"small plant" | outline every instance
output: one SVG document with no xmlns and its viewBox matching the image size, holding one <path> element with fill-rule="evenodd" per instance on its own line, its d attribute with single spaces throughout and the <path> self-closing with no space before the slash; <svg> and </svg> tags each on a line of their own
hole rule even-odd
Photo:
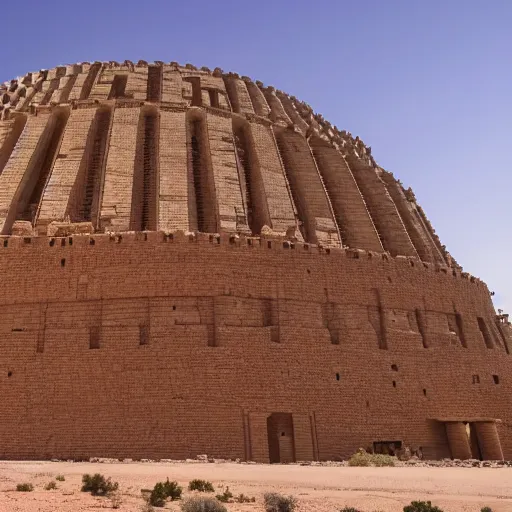
<svg viewBox="0 0 512 512">
<path fill-rule="evenodd" d="M 57 489 L 57 485 L 55 481 L 50 481 L 44 488 L 44 489 L 50 491 L 48 490 L 53 490 Z"/>
<path fill-rule="evenodd" d="M 487 507 L 482 507 L 481 510 L 481 512 L 493 512 L 491 508 L 486 506 Z"/>
<path fill-rule="evenodd" d="M 119 509 L 122 503 L 122 500 L 120 495 L 116 492 L 115 492 L 110 495 L 111 505 L 111 507 L 114 509 Z"/>
<path fill-rule="evenodd" d="M 361 512 L 360 510 L 353 507 L 344 507 L 344 508 L 339 511 L 341 512 Z"/>
<path fill-rule="evenodd" d="M 229 491 L 229 487 L 226 487 L 226 488 L 223 493 L 223 494 L 216 495 L 216 499 L 224 503 L 229 503 L 233 501 L 233 494 Z"/>
<path fill-rule="evenodd" d="M 158 482 L 151 491 L 148 498 L 148 502 L 151 506 L 158 507 L 163 507 L 165 504 L 167 499 L 169 498 L 173 501 L 181 498 L 182 488 L 175 481 L 171 482 L 167 478 L 166 482 Z"/>
<path fill-rule="evenodd" d="M 245 503 L 254 502 L 256 501 L 255 497 L 248 497 L 242 493 L 234 498 L 235 502 L 240 503 Z"/>
<path fill-rule="evenodd" d="M 184 512 L 227 512 L 226 507 L 216 499 L 208 497 L 195 496 L 188 499 L 184 501 L 181 505 L 181 510 Z"/>
<path fill-rule="evenodd" d="M 83 492 L 89 492 L 95 496 L 106 496 L 111 494 L 117 490 L 119 486 L 117 482 L 112 482 L 110 477 L 106 478 L 102 475 L 98 473 L 94 474 L 95 475 L 84 474 L 82 478 L 83 484 L 81 490 Z"/>
<path fill-rule="evenodd" d="M 65 477 L 62 475 L 57 475 L 55 478 L 55 480 L 63 482 L 61 481 L 65 481 Z"/>
<path fill-rule="evenodd" d="M 29 492 L 33 491 L 33 485 L 30 483 L 20 483 L 22 484 L 17 484 L 16 489 L 17 491 L 24 492 Z"/>
<path fill-rule="evenodd" d="M 214 488 L 211 482 L 203 480 L 197 479 L 195 479 L 191 481 L 190 480 L 188 488 L 191 492 L 195 490 L 201 492 L 214 492 Z"/>
<path fill-rule="evenodd" d="M 292 496 L 285 496 L 278 493 L 270 492 L 272 493 L 265 493 L 264 497 L 265 511 L 268 512 L 293 512 L 297 505 L 297 499 Z"/>
<path fill-rule="evenodd" d="M 383 454 L 374 454 L 368 453 L 364 450 L 360 450 L 352 455 L 348 461 L 349 466 L 357 466 L 361 467 L 374 466 L 380 467 L 387 466 L 395 466 L 396 458 L 392 456 Z"/>
<path fill-rule="evenodd" d="M 409 505 L 408 505 L 403 508 L 403 512 L 444 512 L 439 508 L 437 506 L 433 506 L 430 501 L 414 501 Z"/>
</svg>

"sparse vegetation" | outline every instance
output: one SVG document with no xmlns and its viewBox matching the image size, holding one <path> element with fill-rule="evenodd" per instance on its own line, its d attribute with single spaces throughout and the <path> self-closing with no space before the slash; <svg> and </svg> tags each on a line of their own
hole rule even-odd
<svg viewBox="0 0 512 512">
<path fill-rule="evenodd" d="M 374 454 L 368 453 L 364 450 L 360 450 L 352 455 L 348 461 L 349 466 L 360 466 L 358 467 L 373 466 L 379 467 L 388 466 L 395 466 L 396 457 L 388 455 L 380 454 Z"/>
<path fill-rule="evenodd" d="M 106 478 L 102 475 L 98 473 L 94 474 L 95 475 L 84 474 L 82 478 L 82 482 L 83 484 L 81 490 L 83 492 L 89 492 L 95 496 L 107 496 L 111 494 L 117 490 L 119 486 L 117 482 L 112 482 L 110 477 Z"/>
<path fill-rule="evenodd" d="M 224 503 L 229 503 L 233 501 L 233 494 L 229 491 L 229 487 L 226 487 L 226 488 L 222 494 L 220 494 L 216 495 L 217 500 Z"/>
<path fill-rule="evenodd" d="M 344 508 L 339 511 L 341 512 L 361 512 L 360 510 L 353 507 L 344 507 Z"/>
<path fill-rule="evenodd" d="M 62 475 L 57 475 L 55 478 L 55 480 L 63 482 L 61 481 L 65 481 L 65 477 Z"/>
<path fill-rule="evenodd" d="M 265 493 L 264 497 L 265 511 L 268 512 L 293 512 L 297 505 L 297 499 L 292 496 L 285 496 L 281 494 L 273 492 Z"/>
<path fill-rule="evenodd" d="M 220 502 L 217 499 L 208 497 L 195 496 L 187 499 L 182 502 L 181 507 L 182 512 L 227 512 L 226 507 Z"/>
<path fill-rule="evenodd" d="M 201 492 L 214 492 L 214 488 L 211 482 L 203 480 L 198 479 L 194 479 L 189 482 L 188 490 L 193 491 L 195 490 Z"/>
<path fill-rule="evenodd" d="M 57 485 L 55 481 L 51 481 L 43 488 L 46 490 L 53 490 L 57 489 Z"/>
<path fill-rule="evenodd" d="M 24 492 L 29 492 L 33 491 L 33 485 L 30 483 L 20 483 L 22 484 L 17 484 L 16 489 L 17 491 Z"/>
<path fill-rule="evenodd" d="M 256 501 L 255 497 L 251 497 L 247 496 L 242 493 L 240 494 L 234 498 L 235 502 L 240 503 L 245 503 L 254 502 Z"/>
<path fill-rule="evenodd" d="M 493 512 L 491 508 L 486 506 L 487 507 L 482 507 L 481 510 L 481 512 Z"/>
<path fill-rule="evenodd" d="M 437 506 L 433 506 L 430 501 L 414 501 L 409 505 L 408 505 L 403 508 L 403 512 L 444 512 L 439 508 Z"/>
<path fill-rule="evenodd" d="M 111 507 L 114 509 L 119 509 L 122 503 L 122 499 L 119 493 L 115 492 L 109 496 L 111 501 Z"/>
<path fill-rule="evenodd" d="M 169 497 L 172 501 L 180 499 L 182 492 L 182 488 L 174 481 L 170 482 L 168 478 L 165 482 L 158 482 L 150 492 L 148 499 L 148 503 L 152 506 L 157 507 L 163 507 Z"/>
</svg>

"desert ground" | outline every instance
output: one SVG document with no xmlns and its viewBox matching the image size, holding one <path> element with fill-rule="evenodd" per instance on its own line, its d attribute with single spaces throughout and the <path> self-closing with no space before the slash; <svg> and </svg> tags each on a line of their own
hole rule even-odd
<svg viewBox="0 0 512 512">
<path fill-rule="evenodd" d="M 446 512 L 479 512 L 482 507 L 489 506 L 493 512 L 512 511 L 512 468 L 408 467 L 346 467 L 183 462 L 117 462 L 113 463 L 41 462 L 22 462 L 0 461 L 0 512 L 74 512 L 112 509 L 112 500 L 80 492 L 81 478 L 84 473 L 101 473 L 119 482 L 120 510 L 140 512 L 145 504 L 140 489 L 152 488 L 155 483 L 166 479 L 177 480 L 185 489 L 192 478 L 210 480 L 220 494 L 227 485 L 235 495 L 242 493 L 256 498 L 256 502 L 244 504 L 232 503 L 226 505 L 230 512 L 263 511 L 263 494 L 269 490 L 297 496 L 299 512 L 337 512 L 345 506 L 355 507 L 363 511 L 399 512 L 413 500 L 430 500 Z M 44 486 L 58 475 L 64 475 L 65 481 L 57 483 L 57 490 L 45 491 Z M 15 490 L 18 483 L 33 483 L 34 492 L 19 492 Z M 169 502 L 164 509 L 180 511 L 179 502 Z M 184 496 L 193 494 L 185 490 Z"/>
</svg>

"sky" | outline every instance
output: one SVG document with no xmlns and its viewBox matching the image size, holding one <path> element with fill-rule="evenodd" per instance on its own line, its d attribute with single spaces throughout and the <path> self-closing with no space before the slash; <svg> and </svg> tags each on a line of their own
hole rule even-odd
<svg viewBox="0 0 512 512">
<path fill-rule="evenodd" d="M 512 163 L 506 155 L 512 140 L 512 0 L 262 0 L 258 1 L 196 0 L 154 0 L 150 2 L 109 0 L 81 2 L 58 0 L 24 0 L 2 23 L 3 50 L 0 54 L 0 82 L 43 68 L 84 61 L 122 60 L 175 61 L 236 72 L 284 90 L 309 104 L 333 124 L 361 137 L 371 148 L 376 161 L 415 191 L 416 196 L 447 249 L 466 271 L 484 280 L 494 293 L 495 306 L 512 314 L 512 242 L 509 226 L 512 197 Z"/>
</svg>

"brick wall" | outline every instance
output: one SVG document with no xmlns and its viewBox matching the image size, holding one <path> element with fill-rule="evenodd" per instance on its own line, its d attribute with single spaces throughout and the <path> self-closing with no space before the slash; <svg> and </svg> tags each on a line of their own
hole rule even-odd
<svg viewBox="0 0 512 512">
<path fill-rule="evenodd" d="M 85 63 L 34 72 L 0 87 L 0 273 L 4 292 L 0 301 L 2 421 L 0 425 L 0 457 L 15 458 L 114 456 L 125 457 L 189 457 L 201 453 L 256 461 L 341 458 L 376 441 L 397 441 L 422 449 L 426 457 L 442 457 L 479 448 L 482 454 L 512 458 L 510 403 L 512 331 L 506 315 L 496 315 L 485 284 L 463 272 L 441 244 L 413 192 L 376 164 L 369 147 L 346 131 L 340 130 L 293 96 L 236 74 L 189 65 L 123 62 Z"/>
<path fill-rule="evenodd" d="M 0 313 L 2 340 L 0 374 L 3 420 L 0 426 L 0 456 L 10 458 L 113 456 L 136 457 L 189 457 L 204 452 L 221 457 L 268 459 L 267 417 L 274 412 L 293 415 L 295 457 L 329 459 L 345 456 L 377 440 L 401 440 L 411 446 L 421 446 L 426 457 L 450 456 L 446 431 L 436 418 L 495 418 L 504 421 L 499 427 L 504 457 L 512 457 L 510 356 L 497 336 L 492 349 L 486 347 L 476 318 L 482 317 L 490 329 L 495 319 L 487 288 L 482 282 L 404 259 L 387 259 L 372 253 L 332 250 L 328 253 L 299 244 L 287 248 L 277 241 L 242 238 L 233 244 L 228 238 L 191 238 L 152 233 L 70 238 L 5 238 L 0 247 L 0 272 L 4 291 Z M 381 322 L 386 332 L 386 349 L 379 349 L 379 336 L 372 324 L 370 311 L 376 308 L 375 289 L 379 292 Z M 413 316 L 416 309 L 424 312 L 428 348 L 424 347 Z M 462 318 L 465 348 L 448 321 L 455 309 Z M 338 340 L 333 342 L 324 312 L 327 303 L 339 332 Z M 100 348 L 89 348 L 94 335 Z M 280 335 L 271 336 L 276 326 Z"/>
</svg>

